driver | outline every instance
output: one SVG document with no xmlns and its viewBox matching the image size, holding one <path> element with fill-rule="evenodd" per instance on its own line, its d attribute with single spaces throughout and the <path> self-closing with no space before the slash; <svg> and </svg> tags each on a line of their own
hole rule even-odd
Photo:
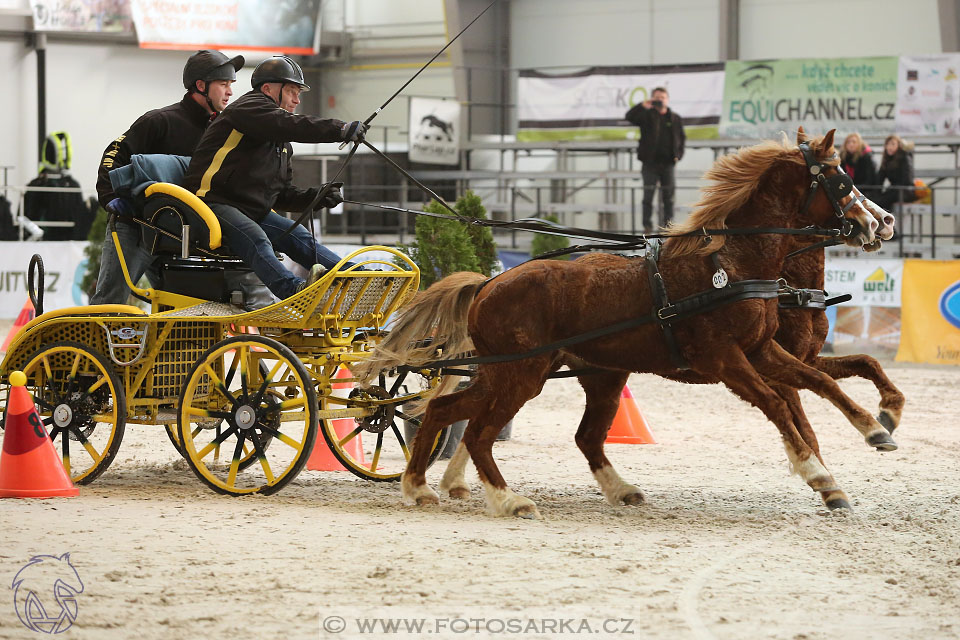
<svg viewBox="0 0 960 640">
<path fill-rule="evenodd" d="M 253 72 L 251 83 L 253 88 L 234 102 L 209 126 L 194 153 L 182 185 L 201 198 L 218 217 L 226 243 L 257 275 L 276 296 L 282 299 L 293 295 L 320 277 L 324 270 L 340 262 L 337 255 L 315 241 L 308 230 L 272 210 L 296 212 L 305 210 L 319 193 L 320 188 L 303 189 L 294 185 L 292 179 L 292 141 L 310 143 L 362 140 L 367 127 L 360 121 L 349 122 L 293 113 L 300 101 L 300 94 L 309 89 L 300 66 L 288 56 L 275 56 L 260 63 Z M 275 247 L 311 271 L 307 282 L 287 270 L 274 254 Z M 343 201 L 336 184 L 318 204 L 322 207 L 332 207 Z"/>
</svg>

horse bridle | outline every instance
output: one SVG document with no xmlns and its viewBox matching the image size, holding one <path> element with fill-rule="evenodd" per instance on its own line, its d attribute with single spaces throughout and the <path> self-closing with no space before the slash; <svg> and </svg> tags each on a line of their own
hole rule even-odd
<svg viewBox="0 0 960 640">
<path fill-rule="evenodd" d="M 803 142 L 798 145 L 812 178 L 808 193 L 801 215 L 805 214 L 811 205 L 818 188 L 823 188 L 833 208 L 836 217 L 841 220 L 843 237 L 850 237 L 861 226 L 859 222 L 848 219 L 844 216 L 855 204 L 866 202 L 866 197 L 853 191 L 853 181 L 840 166 L 826 165 L 818 160 L 807 142 Z M 837 173 L 829 177 L 824 176 L 824 166 L 829 166 L 836 169 Z M 842 199 L 848 196 L 852 197 L 846 205 L 841 204 Z M 831 159 L 836 159 L 838 155 L 834 154 Z"/>
</svg>

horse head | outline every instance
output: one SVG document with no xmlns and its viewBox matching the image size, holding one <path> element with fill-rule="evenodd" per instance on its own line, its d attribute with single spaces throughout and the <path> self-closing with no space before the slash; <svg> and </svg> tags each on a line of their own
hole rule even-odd
<svg viewBox="0 0 960 640">
<path fill-rule="evenodd" d="M 816 225 L 831 228 L 840 227 L 842 231 L 841 240 L 848 245 L 858 247 L 872 246 L 881 238 L 877 232 L 882 228 L 892 238 L 893 215 L 889 215 L 889 225 L 879 207 L 869 208 L 869 202 L 855 186 L 851 178 L 842 171 L 834 145 L 835 128 L 822 137 L 811 139 L 800 126 L 797 135 L 797 148 L 806 171 L 804 182 L 809 184 L 801 214 Z"/>
<path fill-rule="evenodd" d="M 65 553 L 60 556 L 44 555 L 34 556 L 15 576 L 11 587 L 15 592 L 16 612 L 22 623 L 31 630 L 58 633 L 69 627 L 76 618 L 77 612 L 76 596 L 84 591 L 84 585 L 76 570 L 70 561 L 69 553 Z M 58 606 L 51 606 L 55 602 Z"/>
</svg>

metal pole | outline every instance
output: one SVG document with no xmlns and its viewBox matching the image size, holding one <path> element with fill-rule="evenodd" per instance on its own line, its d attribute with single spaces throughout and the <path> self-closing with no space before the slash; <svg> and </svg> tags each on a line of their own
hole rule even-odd
<svg viewBox="0 0 960 640">
<path fill-rule="evenodd" d="M 35 37 L 35 47 L 37 59 L 37 86 L 38 132 L 38 162 L 41 162 L 43 158 L 43 149 L 46 137 L 46 46 L 47 42 L 45 33 L 37 33 Z"/>
<path fill-rule="evenodd" d="M 631 234 L 636 235 L 636 187 L 631 187 L 630 190 L 631 218 Z"/>
<path fill-rule="evenodd" d="M 931 207 L 931 258 L 936 259 L 936 218 L 935 195 L 935 189 L 930 189 Z"/>
</svg>

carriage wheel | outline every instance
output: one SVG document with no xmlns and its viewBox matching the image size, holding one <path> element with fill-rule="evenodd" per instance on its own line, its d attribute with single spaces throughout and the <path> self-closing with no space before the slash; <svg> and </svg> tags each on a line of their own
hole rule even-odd
<svg viewBox="0 0 960 640">
<path fill-rule="evenodd" d="M 178 417 L 179 437 L 188 464 L 202 481 L 219 493 L 234 495 L 256 493 L 273 494 L 294 479 L 307 461 L 315 439 L 318 419 L 316 396 L 307 371 L 294 353 L 277 341 L 261 336 L 237 336 L 225 340 L 213 346 L 194 364 L 181 391 Z M 271 440 L 278 441 L 268 448 Z"/>
<path fill-rule="evenodd" d="M 111 464 L 118 450 L 123 436 L 126 417 L 125 399 L 120 380 L 105 356 L 81 343 L 64 341 L 45 346 L 34 354 L 23 369 L 27 377 L 26 387 L 33 397 L 42 421 L 54 445 L 61 453 L 64 466 L 74 483 L 87 484 L 93 481 Z"/>
<path fill-rule="evenodd" d="M 382 482 L 399 481 L 410 457 L 410 441 L 420 423 L 420 419 L 405 412 L 401 404 L 382 405 L 373 415 L 355 419 L 321 419 L 321 432 L 333 454 L 344 467 L 361 478 Z M 391 378 L 380 375 L 376 384 L 364 389 L 354 389 L 349 397 L 358 400 L 377 398 L 382 399 L 398 397 L 436 386 L 438 380 L 427 381 L 417 374 L 403 373 Z M 448 440 L 449 428 L 444 428 L 437 435 L 429 458 L 428 467 L 438 458 Z M 321 409 L 335 409 L 343 406 L 321 397 Z"/>
</svg>

